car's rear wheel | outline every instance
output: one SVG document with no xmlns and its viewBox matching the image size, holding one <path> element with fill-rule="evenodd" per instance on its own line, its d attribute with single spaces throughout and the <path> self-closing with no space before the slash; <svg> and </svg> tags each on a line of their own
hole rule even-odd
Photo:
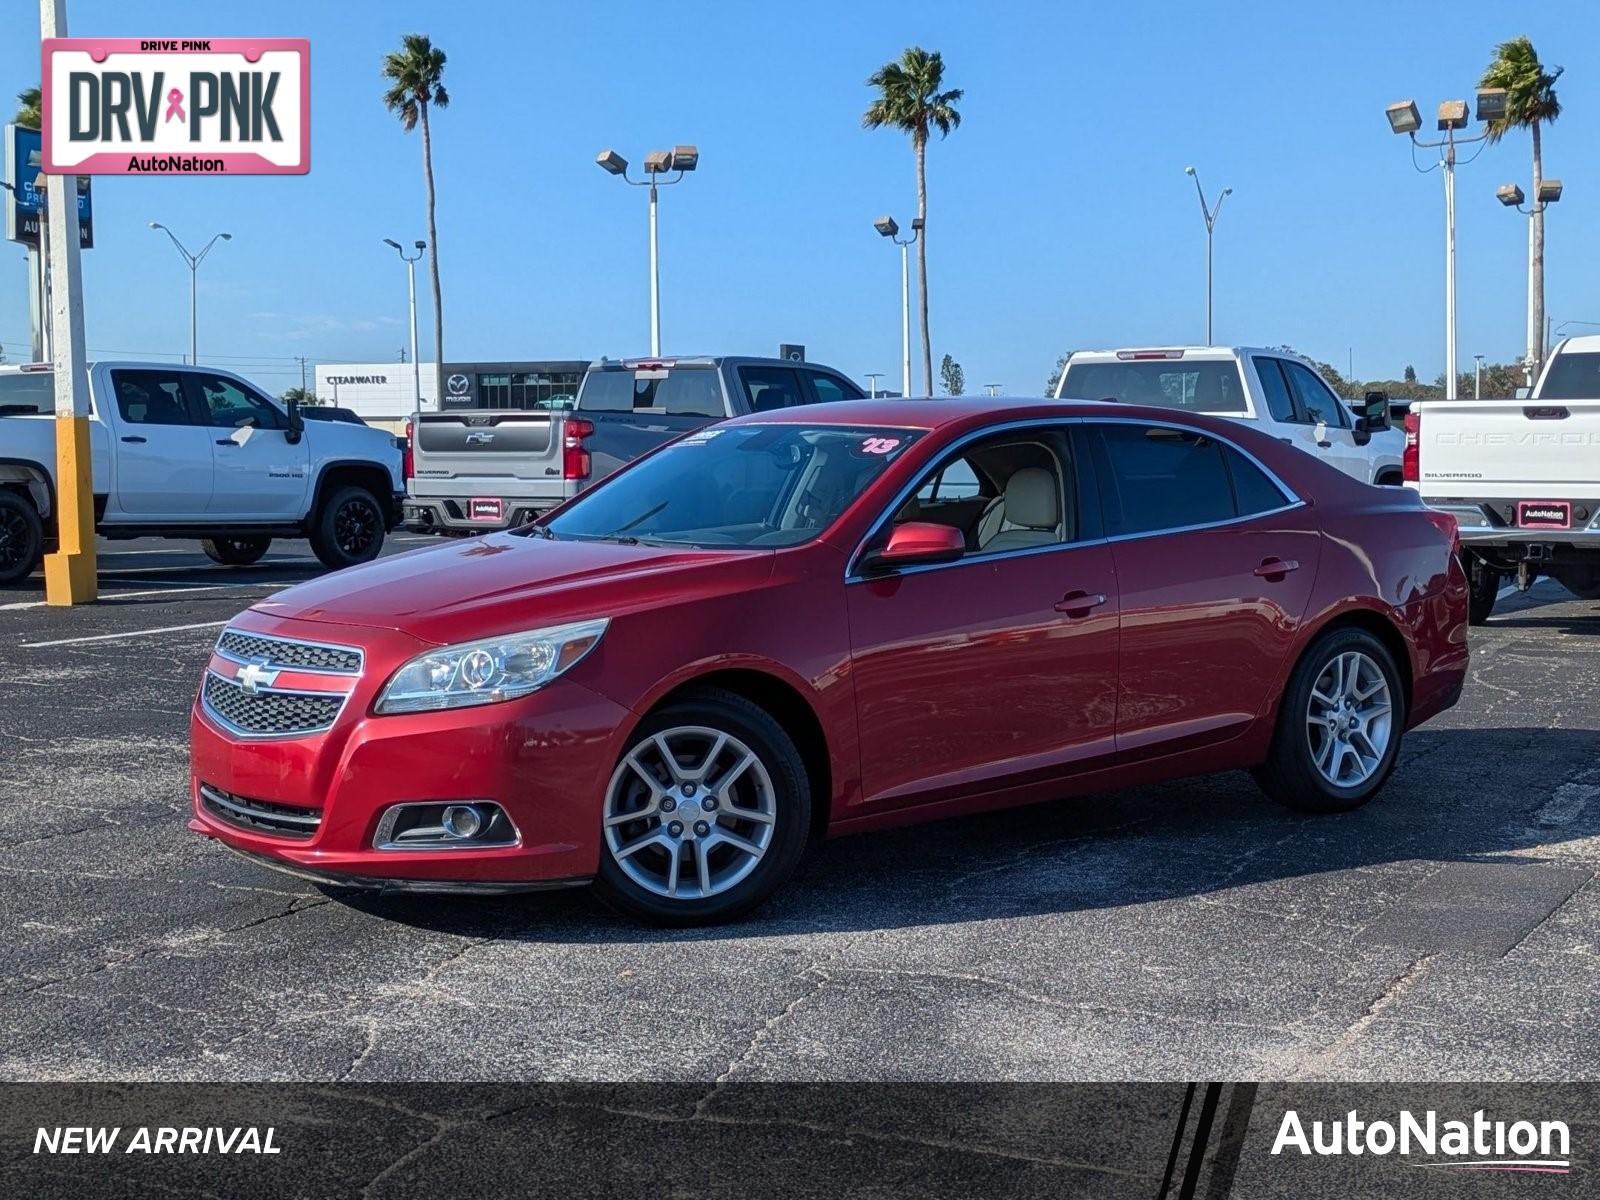
<svg viewBox="0 0 1600 1200">
<path fill-rule="evenodd" d="M 1401 678 L 1389 651 L 1375 636 L 1358 628 L 1341 628 L 1319 636 L 1297 664 L 1284 695 L 1268 760 L 1254 771 L 1258 783 L 1272 799 L 1299 811 L 1322 813 L 1350 810 L 1367 802 L 1380 789 L 1395 766 L 1405 724 L 1405 703 Z"/>
<path fill-rule="evenodd" d="M 200 544 L 207 557 L 220 564 L 238 566 L 255 564 L 264 556 L 271 544 L 271 538 L 263 536 L 246 536 L 202 540 Z"/>
<path fill-rule="evenodd" d="M 12 492 L 0 489 L 0 584 L 9 584 L 25 579 L 37 566 L 43 554 L 43 526 L 38 514 L 31 503 Z"/>
<path fill-rule="evenodd" d="M 351 485 L 337 488 L 329 495 L 316 515 L 310 533 L 311 546 L 317 558 L 330 569 L 340 569 L 372 560 L 380 554 L 385 534 L 384 513 L 377 499 L 366 488 Z"/>
<path fill-rule="evenodd" d="M 1481 559 L 1471 555 L 1465 555 L 1463 564 L 1469 581 L 1469 626 L 1480 626 L 1486 623 L 1496 603 L 1501 582 L 1501 574 Z"/>
<path fill-rule="evenodd" d="M 601 814 L 601 861 L 595 889 L 602 901 L 636 919 L 659 925 L 704 925 L 735 918 L 762 901 L 789 877 L 802 855 L 810 826 L 810 792 L 805 765 L 794 743 L 769 713 L 739 695 L 719 689 L 707 689 L 666 706 L 641 723 L 608 783 Z"/>
</svg>

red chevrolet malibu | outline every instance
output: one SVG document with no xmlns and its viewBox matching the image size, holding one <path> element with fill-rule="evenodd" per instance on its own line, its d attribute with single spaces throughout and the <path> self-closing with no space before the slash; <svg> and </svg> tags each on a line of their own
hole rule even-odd
<svg viewBox="0 0 1600 1200">
<path fill-rule="evenodd" d="M 220 635 L 192 712 L 192 829 L 280 869 L 332 882 L 406 890 L 494 892 L 591 883 L 610 904 L 642 920 L 686 924 L 726 919 L 752 907 L 790 876 L 810 839 L 1232 768 L 1250 768 L 1268 796 L 1303 811 L 1344 811 L 1370 800 L 1392 772 L 1404 732 L 1456 703 L 1467 667 L 1467 592 L 1451 518 L 1426 510 L 1410 490 L 1370 487 L 1239 423 L 1123 405 L 993 400 L 858 401 L 764 413 L 700 430 L 642 459 L 530 527 L 375 561 L 286 590 L 243 613 Z"/>
</svg>

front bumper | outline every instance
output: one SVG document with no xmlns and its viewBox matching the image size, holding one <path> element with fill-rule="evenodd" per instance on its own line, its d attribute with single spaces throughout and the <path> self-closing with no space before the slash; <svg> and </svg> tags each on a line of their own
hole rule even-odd
<svg viewBox="0 0 1600 1200">
<path fill-rule="evenodd" d="M 249 611 L 232 628 L 311 642 L 359 645 L 366 653 L 366 670 L 327 732 L 297 736 L 242 738 L 214 721 L 197 702 L 191 715 L 190 829 L 281 868 L 327 882 L 405 890 L 502 891 L 566 885 L 592 878 L 600 862 L 600 805 L 631 718 L 628 710 L 565 678 L 521 699 L 500 704 L 430 713 L 372 716 L 370 710 L 383 684 L 401 662 L 427 647 L 398 632 L 276 618 Z M 473 803 L 499 803 L 521 834 L 517 845 L 378 851 L 374 846 L 380 818 L 395 803 Z M 292 836 L 239 826 L 223 819 L 201 802 L 201 783 L 238 797 L 316 817 L 309 835 Z"/>
<path fill-rule="evenodd" d="M 513 497 L 415 497 L 407 495 L 402 506 L 401 522 L 406 531 L 474 535 L 512 528 L 527 524 L 559 504 L 561 500 L 537 500 Z M 473 516 L 474 504 L 481 506 L 486 499 L 498 505 L 499 516 Z"/>
</svg>

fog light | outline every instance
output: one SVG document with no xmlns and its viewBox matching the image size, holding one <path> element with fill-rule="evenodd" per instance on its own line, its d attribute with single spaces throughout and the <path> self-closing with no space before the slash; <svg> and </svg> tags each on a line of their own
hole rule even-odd
<svg viewBox="0 0 1600 1200">
<path fill-rule="evenodd" d="M 446 807 L 442 815 L 441 826 L 447 835 L 454 838 L 469 839 L 475 837 L 483 827 L 483 820 L 478 810 L 474 806 L 457 805 Z"/>
</svg>

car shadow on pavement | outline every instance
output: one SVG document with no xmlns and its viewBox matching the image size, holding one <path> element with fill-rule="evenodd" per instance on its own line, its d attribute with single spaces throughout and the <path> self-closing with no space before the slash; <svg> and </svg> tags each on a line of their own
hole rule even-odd
<svg viewBox="0 0 1600 1200">
<path fill-rule="evenodd" d="M 1600 797 L 1586 804 L 1555 798 L 1562 784 L 1593 767 L 1600 734 L 1593 730 L 1517 728 L 1421 729 L 1408 736 L 1397 772 L 1374 801 L 1353 813 L 1311 817 L 1279 808 L 1258 791 L 1247 773 L 1233 772 L 824 842 L 813 847 L 795 878 L 757 911 L 730 926 L 685 930 L 649 930 L 606 911 L 581 891 L 542 892 L 502 898 L 388 897 L 330 889 L 336 900 L 375 917 L 460 936 L 546 943 L 641 943 L 869 931 L 1128 907 L 1329 873 L 1391 868 L 1383 888 L 1408 887 L 1407 872 L 1425 878 L 1428 864 L 1481 861 L 1516 852 L 1518 863 L 1540 863 L 1564 844 L 1600 835 Z"/>
</svg>

